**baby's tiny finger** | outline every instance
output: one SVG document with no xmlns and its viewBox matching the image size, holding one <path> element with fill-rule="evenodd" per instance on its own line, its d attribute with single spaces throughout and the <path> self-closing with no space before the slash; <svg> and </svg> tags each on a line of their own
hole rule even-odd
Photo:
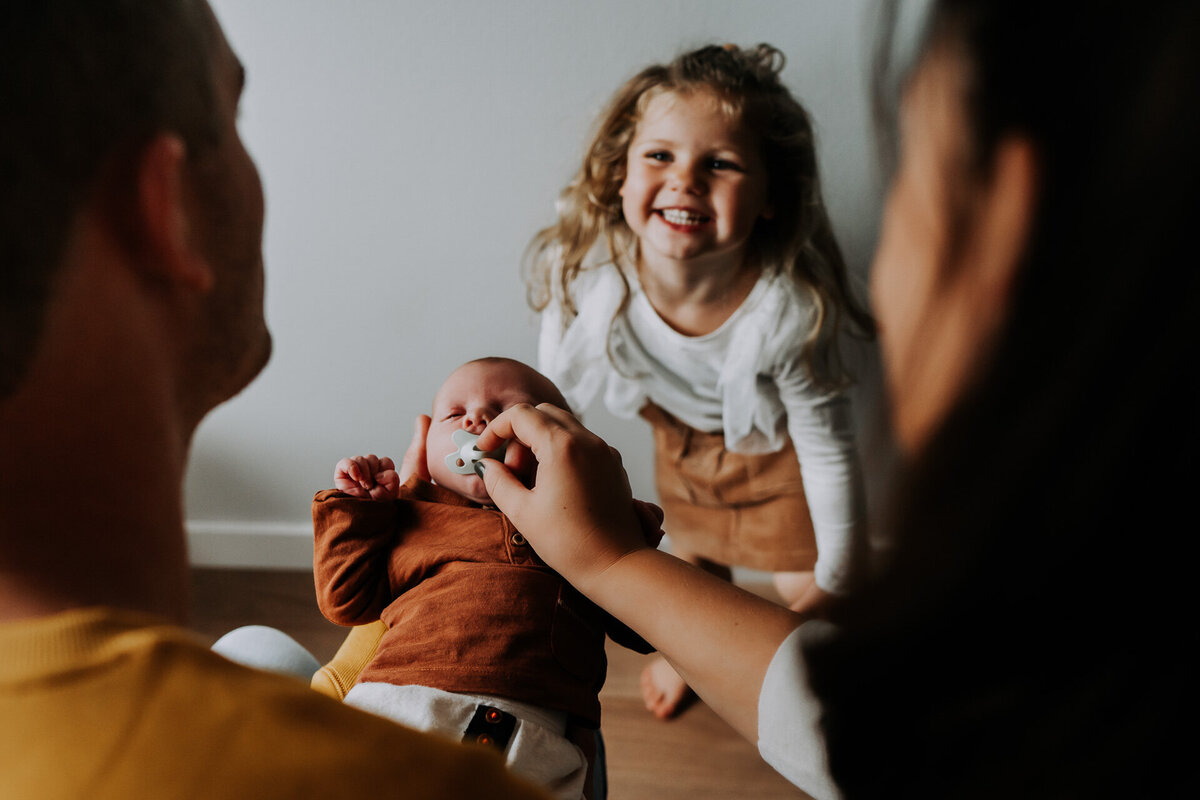
<svg viewBox="0 0 1200 800">
<path fill-rule="evenodd" d="M 369 456 L 359 456 L 354 459 L 355 463 L 355 479 L 364 489 L 368 490 L 374 485 L 373 476 L 373 471 L 370 465 Z"/>
</svg>

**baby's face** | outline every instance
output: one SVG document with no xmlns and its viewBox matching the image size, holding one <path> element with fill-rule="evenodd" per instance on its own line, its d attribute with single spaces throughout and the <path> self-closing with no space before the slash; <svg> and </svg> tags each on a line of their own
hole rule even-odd
<svg viewBox="0 0 1200 800">
<path fill-rule="evenodd" d="M 431 423 L 426 439 L 427 465 L 434 482 L 476 502 L 487 504 L 490 500 L 482 480 L 474 474 L 463 475 L 453 472 L 445 463 L 445 457 L 458 449 L 452 441 L 453 432 L 460 429 L 479 435 L 489 422 L 505 410 L 520 403 L 536 404 L 547 402 L 566 406 L 560 394 L 549 380 L 525 364 L 505 359 L 469 362 L 455 370 L 445 381 L 435 397 Z"/>
</svg>

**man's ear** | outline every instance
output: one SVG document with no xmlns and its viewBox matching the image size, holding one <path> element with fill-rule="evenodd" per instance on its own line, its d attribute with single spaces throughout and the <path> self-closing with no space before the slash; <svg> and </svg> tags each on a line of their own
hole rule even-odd
<svg viewBox="0 0 1200 800">
<path fill-rule="evenodd" d="M 139 153 L 136 169 L 136 206 L 137 225 L 145 255 L 145 268 L 169 283 L 181 283 L 195 291 L 207 292 L 213 284 L 213 275 L 208 263 L 193 247 L 190 221 L 192 211 L 185 186 L 186 146 L 180 137 L 173 134 L 161 133 L 153 138 Z"/>
</svg>

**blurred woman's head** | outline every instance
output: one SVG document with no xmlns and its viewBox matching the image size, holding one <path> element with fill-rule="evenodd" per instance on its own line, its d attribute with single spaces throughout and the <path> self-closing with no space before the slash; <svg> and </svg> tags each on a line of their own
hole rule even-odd
<svg viewBox="0 0 1200 800">
<path fill-rule="evenodd" d="M 874 579 L 836 610 L 844 622 L 840 635 L 809 651 L 812 685 L 822 699 L 831 766 L 846 795 L 1003 796 L 1106 796 L 1155 793 L 1148 782 L 1179 775 L 1179 692 L 1193 680 L 1183 646 L 1190 574 L 1181 550 L 1200 448 L 1194 369 L 1200 346 L 1195 220 L 1200 216 L 1200 3 L 1184 2 L 1061 4 L 1034 0 L 934 0 L 923 47 L 901 99 L 901 155 L 871 280 L 896 429 L 909 455 L 884 526 L 891 546 Z"/>
<path fill-rule="evenodd" d="M 1177 270 L 1188 249 L 1183 237 L 1196 210 L 1197 153 L 1200 125 L 1194 105 L 1200 91 L 1194 2 L 1153 2 L 1132 7 L 1109 3 L 1089 6 L 1088 13 L 1043 2 L 948 0 L 934 3 L 921 56 L 907 80 L 900 113 L 901 155 L 873 273 L 875 310 L 879 316 L 898 433 L 910 450 L 922 442 L 971 383 L 977 383 L 1013 341 L 1045 343 L 1039 362 L 1059 354 L 1048 370 L 1075 371 L 1080 357 L 1099 358 L 1094 343 L 1114 334 L 1127 346 L 1159 329 L 1161 296 L 1176 288 Z"/>
</svg>

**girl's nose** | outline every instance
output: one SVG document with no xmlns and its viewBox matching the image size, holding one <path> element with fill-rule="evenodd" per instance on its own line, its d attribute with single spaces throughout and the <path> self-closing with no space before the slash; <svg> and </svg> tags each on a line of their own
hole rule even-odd
<svg viewBox="0 0 1200 800">
<path fill-rule="evenodd" d="M 669 184 L 670 188 L 686 193 L 697 193 L 703 190 L 703 180 L 696 165 L 681 160 L 674 163 L 671 171 Z"/>
</svg>

